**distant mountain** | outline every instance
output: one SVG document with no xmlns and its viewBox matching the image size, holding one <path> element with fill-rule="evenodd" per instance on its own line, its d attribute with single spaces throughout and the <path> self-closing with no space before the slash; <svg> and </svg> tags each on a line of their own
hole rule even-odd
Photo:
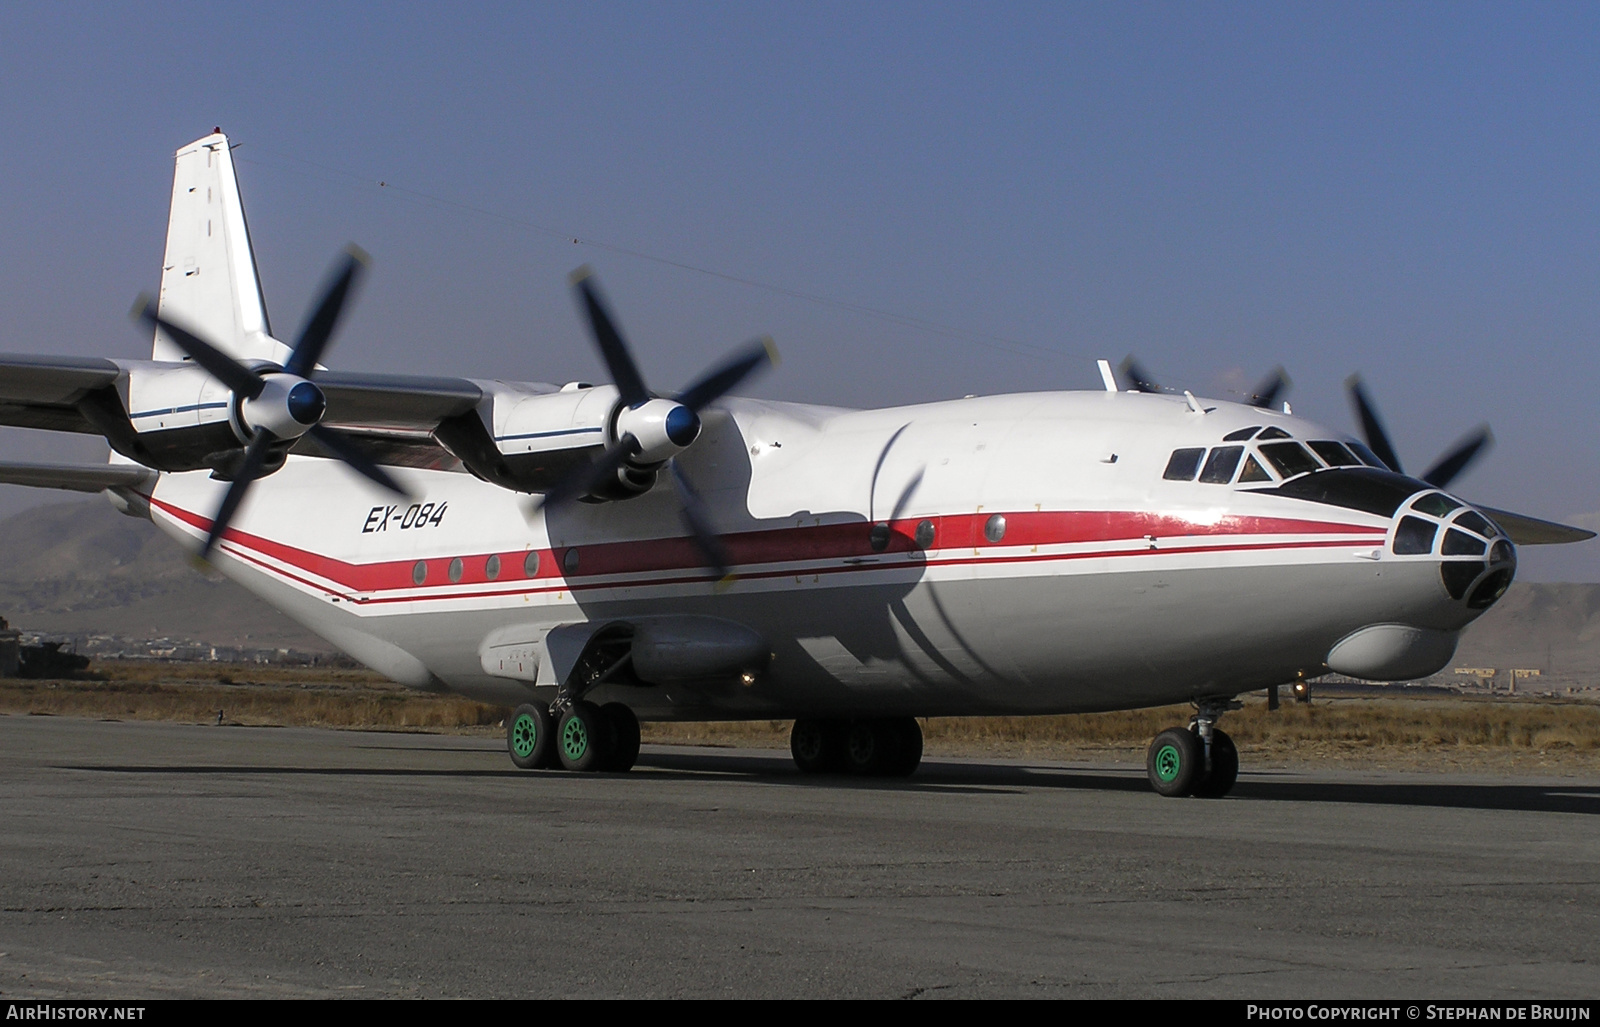
<svg viewBox="0 0 1600 1027">
<path fill-rule="evenodd" d="M 64 634 L 115 634 L 133 638 L 167 637 L 212 645 L 286 646 L 312 651 L 332 651 L 328 644 L 230 582 L 194 569 L 178 546 L 146 521 L 123 516 L 99 498 L 31 508 L 0 523 L 0 614 L 22 629 Z M 1600 584 L 1519 583 L 1465 634 L 1453 665 L 1538 668 L 1561 677 L 1600 676 Z"/>
<path fill-rule="evenodd" d="M 108 634 L 134 638 L 173 638 L 211 645 L 271 646 L 332 652 L 332 646 L 227 580 L 192 567 L 181 548 L 147 521 L 120 514 L 101 497 L 31 508 L 0 522 L 0 615 L 24 630 L 73 635 Z"/>
</svg>

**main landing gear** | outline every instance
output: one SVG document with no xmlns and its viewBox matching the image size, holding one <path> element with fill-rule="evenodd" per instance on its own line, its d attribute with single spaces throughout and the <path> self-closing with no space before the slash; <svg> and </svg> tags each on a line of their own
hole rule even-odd
<svg viewBox="0 0 1600 1027">
<path fill-rule="evenodd" d="M 1239 764 L 1238 752 L 1230 737 L 1214 725 L 1226 711 L 1242 708 L 1239 701 L 1208 699 L 1198 702 L 1196 713 L 1189 728 L 1167 728 L 1155 737 L 1147 753 L 1147 775 L 1154 790 L 1165 797 L 1190 796 L 1220 799 L 1230 791 L 1237 779 Z"/>
<path fill-rule="evenodd" d="M 640 731 L 638 719 L 626 705 L 614 702 L 599 706 L 583 699 L 551 707 L 538 702 L 517 707 L 507 722 L 507 744 L 513 763 L 521 769 L 554 769 L 559 767 L 574 771 L 628 771 L 636 762 L 640 746 Z"/>
<path fill-rule="evenodd" d="M 914 717 L 856 719 L 804 718 L 795 721 L 791 735 L 791 753 L 801 773 L 850 773 L 865 776 L 902 777 L 911 775 L 920 763 L 923 747 L 922 731 Z"/>
</svg>

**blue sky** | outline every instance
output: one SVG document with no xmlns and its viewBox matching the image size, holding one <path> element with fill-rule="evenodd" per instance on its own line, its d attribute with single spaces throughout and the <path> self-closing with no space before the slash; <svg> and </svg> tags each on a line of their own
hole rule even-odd
<svg viewBox="0 0 1600 1027">
<path fill-rule="evenodd" d="M 564 278 L 580 262 L 596 265 L 653 384 L 669 389 L 748 336 L 773 333 L 786 360 L 755 394 L 863 407 L 988 392 L 1098 387 L 1092 359 L 1135 353 L 1165 383 L 1224 398 L 1282 362 L 1295 378 L 1294 409 L 1343 430 L 1353 426 L 1340 383 L 1363 372 L 1410 467 L 1418 470 L 1476 422 L 1491 421 L 1499 446 L 1456 487 L 1472 499 L 1552 518 L 1600 518 L 1600 468 L 1594 426 L 1600 366 L 1600 9 L 1592 5 L 1350 4 L 587 4 L 466 7 L 285 5 L 160 7 L 61 4 L 0 7 L 0 350 L 142 356 L 148 349 L 125 319 L 132 296 L 157 284 L 174 148 L 220 125 L 232 136 L 269 305 L 280 333 L 292 329 L 335 252 L 352 239 L 375 255 L 371 281 L 330 360 L 341 367 L 563 381 L 599 373 Z M 1594 543 L 1556 553 L 1525 553 L 1524 576 L 1600 580 Z M 0 458 L 94 456 L 89 443 L 0 431 Z M 50 496 L 2 489 L 0 512 Z"/>
</svg>

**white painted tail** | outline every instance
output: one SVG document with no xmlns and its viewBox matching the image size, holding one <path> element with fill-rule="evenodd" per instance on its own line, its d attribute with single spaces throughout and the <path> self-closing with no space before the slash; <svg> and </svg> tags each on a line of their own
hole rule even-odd
<svg viewBox="0 0 1600 1027">
<path fill-rule="evenodd" d="M 272 338 L 227 137 L 218 131 L 176 151 L 174 182 L 159 301 L 160 313 L 241 360 L 268 360 L 282 364 L 288 357 L 288 348 Z M 154 360 L 177 361 L 187 358 L 159 329 L 155 334 L 152 355 Z"/>
</svg>

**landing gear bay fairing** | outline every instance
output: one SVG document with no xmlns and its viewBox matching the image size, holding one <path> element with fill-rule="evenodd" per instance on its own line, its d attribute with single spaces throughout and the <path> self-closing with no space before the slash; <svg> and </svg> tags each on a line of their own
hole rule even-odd
<svg viewBox="0 0 1600 1027">
<path fill-rule="evenodd" d="M 638 756 L 640 720 L 793 719 L 792 754 L 801 771 L 909 775 L 922 757 L 921 717 L 1102 711 L 1192 702 L 1193 722 L 1160 732 L 1148 752 L 1151 786 L 1164 795 L 1224 796 L 1235 781 L 1239 754 L 1218 722 L 1241 693 L 1303 682 L 1331 671 L 1372 680 L 1416 679 L 1448 664 L 1461 631 L 1502 595 L 1514 576 L 1517 544 L 1579 541 L 1592 533 L 1469 504 L 1446 489 L 1489 440 L 1479 431 L 1417 478 L 1407 476 L 1363 387 L 1351 382 L 1365 443 L 1292 415 L 1277 401 L 1287 380 L 1271 377 L 1248 404 L 1164 393 L 1130 360 L 1123 392 L 1104 363 L 1105 391 L 1011 394 L 865 411 L 736 398 L 730 392 L 775 361 L 770 341 L 747 344 L 674 393 L 647 386 L 593 276 L 580 270 L 572 283 L 613 384 L 552 384 L 346 372 L 322 366 L 366 259 L 352 247 L 290 345 L 272 335 L 226 137 L 219 131 L 179 150 L 160 295 L 135 307 L 154 340 L 151 360 L 0 356 L 0 424 L 103 435 L 113 451 L 105 466 L 0 464 L 0 481 L 105 493 L 122 512 L 147 518 L 235 581 L 380 673 L 419 690 L 448 691 L 507 707 L 508 752 L 518 767 L 626 771 Z"/>
</svg>

